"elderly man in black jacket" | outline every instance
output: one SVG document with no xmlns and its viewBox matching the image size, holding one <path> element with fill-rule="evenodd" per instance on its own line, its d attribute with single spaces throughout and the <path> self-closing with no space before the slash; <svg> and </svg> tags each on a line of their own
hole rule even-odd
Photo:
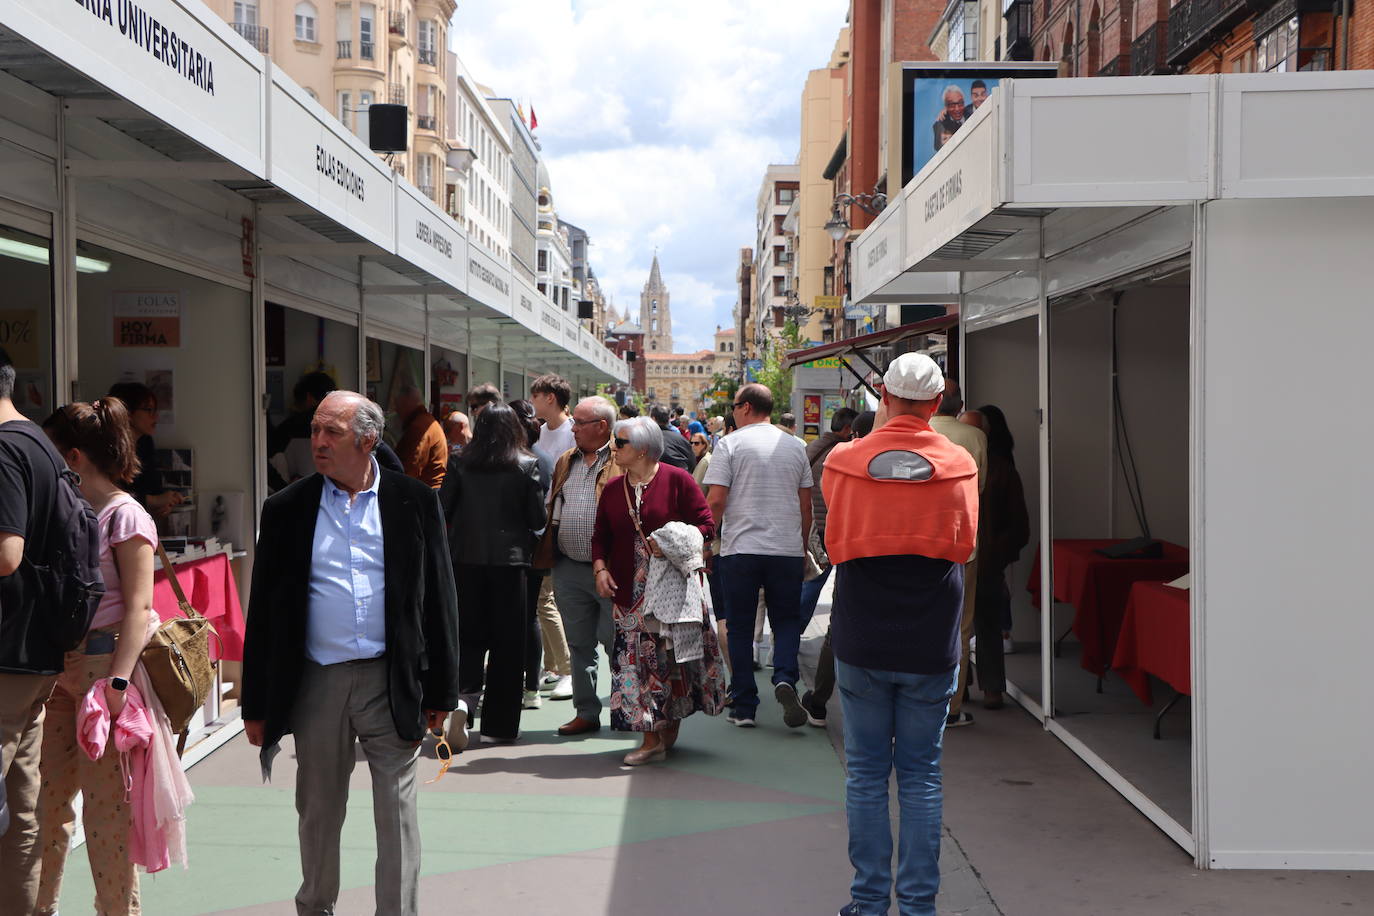
<svg viewBox="0 0 1374 916">
<path fill-rule="evenodd" d="M 340 885 L 340 838 L 357 740 L 371 770 L 377 842 L 376 912 L 404 916 L 417 914 L 420 853 L 415 784 L 418 749 L 427 728 L 440 727 L 447 713 L 459 706 L 455 593 L 442 515 L 435 492 L 423 483 L 379 467 L 373 454 L 385 420 L 377 405 L 356 392 L 335 391 L 319 404 L 311 424 L 311 450 L 317 472 L 271 497 L 264 506 L 252 580 L 244 661 L 243 716 L 249 741 L 260 748 L 265 777 L 282 735 L 294 733 L 303 882 L 296 898 L 298 914 L 332 914 Z"/>
<path fill-rule="evenodd" d="M 677 428 L 669 425 L 670 414 L 668 408 L 655 404 L 650 411 L 650 416 L 663 432 L 664 448 L 660 461 L 690 472 L 694 471 L 697 461 L 696 456 L 688 441 Z"/>
</svg>

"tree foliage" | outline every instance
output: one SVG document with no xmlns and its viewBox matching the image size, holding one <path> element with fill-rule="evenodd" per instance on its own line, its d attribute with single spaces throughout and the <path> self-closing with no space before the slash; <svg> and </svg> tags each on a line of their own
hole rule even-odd
<svg viewBox="0 0 1374 916">
<path fill-rule="evenodd" d="M 774 422 L 778 421 L 783 413 L 790 412 L 793 375 L 793 369 L 784 366 L 785 357 L 788 352 L 806 347 L 808 342 L 803 338 L 801 330 L 796 321 L 788 321 L 784 326 L 782 333 L 778 338 L 770 338 L 764 348 L 762 368 L 756 373 L 758 382 L 769 388 L 772 393 L 774 406 L 772 417 Z"/>
</svg>

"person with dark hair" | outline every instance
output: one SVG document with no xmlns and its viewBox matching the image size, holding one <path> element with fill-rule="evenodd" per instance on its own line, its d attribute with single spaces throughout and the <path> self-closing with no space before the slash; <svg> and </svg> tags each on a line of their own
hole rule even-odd
<svg viewBox="0 0 1374 916">
<path fill-rule="evenodd" d="M 121 382 L 111 386 L 107 396 L 120 400 L 125 408 L 136 439 L 136 451 L 141 470 L 126 485 L 128 490 L 149 512 L 158 517 L 164 517 L 176 506 L 184 502 L 185 497 L 180 492 L 167 490 L 163 484 L 161 470 L 155 465 L 156 447 L 153 437 L 158 424 L 159 407 L 155 393 L 146 385 L 135 382 Z"/>
<path fill-rule="evenodd" d="M 377 856 L 374 894 L 376 911 L 411 916 L 418 912 L 420 861 L 416 768 L 421 740 L 453 714 L 453 750 L 463 750 L 467 710 L 458 694 L 455 591 L 441 508 L 433 490 L 417 480 L 382 467 L 375 456 L 386 418 L 377 404 L 356 391 L 334 391 L 319 404 L 312 420 L 312 452 L 317 471 L 269 498 L 263 506 L 252 576 L 243 663 L 242 714 L 248 742 L 260 750 L 260 764 L 266 777 L 283 735 L 294 732 L 297 772 L 295 796 L 303 880 L 295 898 L 300 913 L 334 913 L 340 886 L 340 842 L 349 788 L 360 745 L 370 773 Z"/>
<path fill-rule="evenodd" d="M 478 415 L 485 407 L 503 402 L 500 390 L 493 383 L 481 383 L 470 390 L 467 395 L 468 413 L 470 417 L 475 424 Z"/>
<path fill-rule="evenodd" d="M 454 463 L 455 472 L 439 491 L 446 518 L 458 597 L 459 690 L 466 698 L 482 694 L 480 722 L 482 736 L 498 741 L 515 741 L 519 735 L 527 641 L 529 633 L 527 575 L 536 547 L 535 532 L 545 526 L 543 489 L 539 480 L 538 460 L 528 447 L 528 433 L 513 407 L 494 402 L 477 413 L 473 439 Z"/>
<path fill-rule="evenodd" d="M 785 412 L 779 418 L 778 425 L 786 432 L 802 443 L 805 448 L 807 444 L 806 440 L 797 434 L 797 422 L 795 414 L 789 412 Z"/>
<path fill-rule="evenodd" d="M 759 698 L 754 672 L 753 634 L 759 593 L 762 588 L 774 637 L 774 695 L 782 707 L 786 726 L 799 727 L 808 722 L 795 687 L 799 677 L 798 657 L 801 632 L 800 602 L 807 537 L 812 524 L 811 473 L 803 445 L 770 422 L 774 399 L 768 387 L 753 382 L 739 389 L 732 409 L 740 429 L 719 442 L 703 482 L 710 487 L 707 500 L 717 527 L 722 531 L 721 568 L 732 674 L 730 722 L 741 727 L 754 727 Z"/>
<path fill-rule="evenodd" d="M 989 91 L 986 83 L 982 78 L 973 80 L 970 86 L 970 93 L 971 105 L 965 107 L 963 119 L 967 120 L 973 116 L 974 112 L 986 102 L 989 96 Z"/>
<path fill-rule="evenodd" d="M 944 381 L 944 392 L 937 412 L 929 421 L 930 428 L 968 451 L 978 468 L 978 486 L 981 494 L 986 478 L 987 439 L 981 430 L 958 420 L 964 406 L 961 390 L 955 378 L 945 376 Z M 977 551 L 965 565 L 964 607 L 961 619 L 961 656 L 958 689 L 950 705 L 948 727 L 961 727 L 973 724 L 973 716 L 962 709 L 970 674 L 970 642 L 973 635 L 979 559 Z"/>
<path fill-rule="evenodd" d="M 442 485 L 449 456 L 448 443 L 440 424 L 426 408 L 422 389 L 408 384 L 401 387 L 395 396 L 395 408 L 401 419 L 402 433 L 396 445 L 396 451 L 405 469 L 406 474 L 419 480 L 436 490 Z"/>
<path fill-rule="evenodd" d="M 640 411 L 638 407 L 632 403 L 627 402 L 626 404 L 620 406 L 618 412 L 620 418 L 625 419 L 629 419 L 640 415 Z"/>
<path fill-rule="evenodd" d="M 0 348 L 0 774 L 11 817 L 10 828 L 0 836 L 0 891 L 5 907 L 26 915 L 35 909 L 40 873 L 39 825 L 36 812 L 40 793 L 39 765 L 44 734 L 44 705 L 64 664 L 65 647 L 43 626 L 50 610 L 35 576 L 19 572 L 29 559 L 48 557 L 51 540 L 60 537 L 55 516 L 63 460 L 40 428 L 21 413 L 13 403 L 16 374 L 7 352 Z"/>
<path fill-rule="evenodd" d="M 696 457 L 688 441 L 681 435 L 681 431 L 670 424 L 671 414 L 669 408 L 655 404 L 650 409 L 650 416 L 663 432 L 672 434 L 664 436 L 662 462 L 685 470 L 690 473 L 695 469 Z"/>
<path fill-rule="evenodd" d="M 546 457 L 551 465 L 574 446 L 571 418 L 568 409 L 572 393 L 571 384 L 557 374 L 545 374 L 535 379 L 530 386 L 530 401 L 538 418 L 543 424 L 534 446 L 536 451 Z"/>
<path fill-rule="evenodd" d="M 268 433 L 267 441 L 269 490 L 274 493 L 289 484 L 314 472 L 310 443 L 310 424 L 319 403 L 337 387 L 331 376 L 321 370 L 304 374 L 293 387 L 293 408 L 286 418 Z"/>
<path fill-rule="evenodd" d="M 1002 410 L 994 405 L 984 405 L 976 410 L 966 412 L 960 420 L 985 432 L 987 437 L 987 473 L 979 504 L 977 588 L 974 606 L 974 634 L 978 648 L 976 670 L 978 683 L 984 695 L 984 707 L 993 710 L 1003 708 L 1005 685 L 1004 641 L 1011 637 L 1010 595 L 1005 572 L 1030 540 L 1029 517 L 1022 483 L 1014 462 L 1014 441 Z"/>
<path fill-rule="evenodd" d="M 875 411 L 870 410 L 866 410 L 859 413 L 855 418 L 852 426 L 853 434 L 853 438 L 863 438 L 872 432 L 876 417 Z"/>
<path fill-rule="evenodd" d="M 139 705 L 153 702 L 145 674 L 137 667 L 156 613 L 152 608 L 154 551 L 159 539 L 153 519 L 134 497 L 120 488 L 138 475 L 139 465 L 129 414 L 120 398 L 108 397 L 95 402 L 67 404 L 44 421 L 43 428 L 72 471 L 80 476 L 82 493 L 97 514 L 101 572 L 106 588 L 84 641 L 66 656 L 65 663 L 46 706 L 40 769 L 43 788 L 38 811 L 42 861 L 36 913 L 56 913 L 75 815 L 71 804 L 79 791 L 83 799 L 82 822 L 91 841 L 86 846 L 96 890 L 96 908 L 100 913 L 131 914 L 138 911 L 138 877 L 130 850 L 134 807 L 127 803 L 122 755 L 112 734 L 101 757 L 93 762 L 78 745 L 80 709 L 94 685 L 103 683 L 103 697 L 112 723 L 123 711 L 132 679 Z M 159 706 L 149 723 L 169 733 L 171 727 Z M 173 857 L 185 862 L 184 845 Z M 164 763 L 179 768 L 179 761 L 169 760 Z"/>
<path fill-rule="evenodd" d="M 809 545 L 822 570 L 821 575 L 802 583 L 801 608 L 803 632 L 814 615 L 820 595 L 833 570 L 824 551 L 827 510 L 822 489 L 824 462 L 835 446 L 853 439 L 853 423 L 858 414 L 852 408 L 841 407 L 832 414 L 830 429 L 807 446 L 807 455 L 813 478 L 812 496 L 813 524 Z M 824 727 L 827 703 L 833 693 L 835 680 L 829 628 L 827 630 L 818 661 L 813 688 L 802 695 L 801 702 L 807 713 L 808 723 L 815 727 Z"/>
<path fill-rule="evenodd" d="M 546 653 L 543 632 L 545 626 L 540 616 L 541 596 L 547 589 L 552 605 L 552 588 L 548 571 L 535 569 L 532 565 L 527 578 L 527 606 L 529 631 L 527 636 L 523 709 L 536 709 L 542 706 L 540 694 L 545 669 L 541 662 Z M 524 399 L 517 399 L 509 402 L 526 434 L 528 447 L 536 457 L 541 487 L 541 496 L 546 499 L 551 481 L 553 462 L 537 448 L 541 427 L 532 402 Z M 556 638 L 563 639 L 560 619 Z M 552 606 L 552 614 L 557 615 L 556 605 Z M 566 656 L 566 642 L 562 653 Z"/>
<path fill-rule="evenodd" d="M 531 402 L 538 418 L 544 422 L 532 447 L 551 471 L 560 458 L 576 449 L 575 424 L 569 410 L 572 388 L 570 382 L 555 374 L 545 374 L 531 382 Z M 536 602 L 545 673 L 539 679 L 539 688 L 548 692 L 551 699 L 559 700 L 572 698 L 571 661 L 562 619 L 554 593 L 552 571 L 546 567 L 536 570 L 540 591 Z M 546 477 L 545 490 L 547 495 L 550 482 Z"/>
</svg>

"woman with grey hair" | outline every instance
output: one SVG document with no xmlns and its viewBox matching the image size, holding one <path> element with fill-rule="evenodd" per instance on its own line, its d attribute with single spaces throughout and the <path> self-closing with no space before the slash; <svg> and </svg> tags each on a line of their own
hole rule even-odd
<svg viewBox="0 0 1374 916">
<path fill-rule="evenodd" d="M 699 710 L 714 716 L 724 710 L 726 703 L 720 648 L 703 605 L 701 657 L 679 662 L 663 626 L 643 612 L 651 557 L 664 555 L 651 535 L 670 522 L 679 522 L 697 528 L 708 543 L 714 531 L 712 517 L 697 482 L 688 472 L 661 462 L 664 434 L 650 417 L 637 417 L 616 423 L 613 430 L 613 457 L 624 474 L 609 480 L 598 503 L 592 546 L 593 566 L 597 590 L 604 597 L 613 599 L 614 641 L 612 656 L 611 728 L 643 733 L 642 745 L 623 759 L 630 767 L 663 760 L 675 742 L 681 720 Z"/>
</svg>

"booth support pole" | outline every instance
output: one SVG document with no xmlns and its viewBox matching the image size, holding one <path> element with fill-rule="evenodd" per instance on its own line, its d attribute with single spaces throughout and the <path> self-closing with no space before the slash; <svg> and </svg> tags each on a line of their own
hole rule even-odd
<svg viewBox="0 0 1374 916">
<path fill-rule="evenodd" d="M 474 383 L 474 375 L 473 362 L 475 351 L 472 335 L 472 323 L 471 318 L 465 318 L 466 335 L 467 357 L 465 361 L 465 393 L 472 390 Z"/>
<path fill-rule="evenodd" d="M 424 358 L 422 363 L 424 374 L 422 387 L 424 402 L 427 407 L 432 406 L 431 380 L 432 374 L 430 368 L 432 361 L 431 317 L 429 303 L 429 295 L 425 293 L 422 297 L 424 312 Z"/>
<path fill-rule="evenodd" d="M 360 255 L 357 260 L 358 294 L 358 335 L 357 339 L 358 365 L 357 391 L 366 395 L 367 369 L 367 325 L 365 284 L 364 280 L 365 258 Z"/>
<path fill-rule="evenodd" d="M 68 118 L 67 103 L 64 98 L 57 107 L 56 120 L 57 149 L 56 162 L 57 211 L 53 229 L 52 276 L 54 300 L 53 329 L 54 383 L 53 406 L 77 400 L 78 394 L 77 300 L 76 247 L 76 179 L 68 171 Z"/>
<path fill-rule="evenodd" d="M 1047 266 L 1045 256 L 1044 216 L 1037 219 L 1038 254 L 1037 261 L 1038 288 L 1037 321 L 1039 424 L 1039 498 L 1040 569 L 1042 722 L 1047 728 L 1054 712 L 1053 666 L 1054 627 L 1053 550 L 1051 448 L 1051 419 L 1049 330 L 1050 320 L 1047 292 Z"/>
<path fill-rule="evenodd" d="M 1107 501 L 1106 510 L 1107 532 L 1109 537 L 1116 537 L 1115 518 L 1115 501 L 1117 485 L 1117 479 L 1115 471 L 1117 464 L 1116 439 L 1117 403 L 1114 395 L 1118 378 L 1118 359 L 1116 343 L 1117 336 L 1120 293 L 1113 293 L 1110 306 L 1108 350 L 1109 354 L 1108 383 L 1108 390 L 1111 394 L 1108 400 L 1106 431 L 1108 439 L 1106 453 L 1108 465 L 1107 472 Z"/>
<path fill-rule="evenodd" d="M 1189 435 L 1190 601 L 1192 769 L 1192 834 L 1195 865 L 1201 869 L 1210 868 L 1208 798 L 1207 713 L 1205 605 L 1207 567 L 1203 491 L 1205 484 L 1204 446 L 1206 401 L 1205 393 L 1206 277 L 1206 205 L 1200 201 L 1194 203 L 1194 231 L 1190 273 L 1190 400 Z"/>
</svg>

